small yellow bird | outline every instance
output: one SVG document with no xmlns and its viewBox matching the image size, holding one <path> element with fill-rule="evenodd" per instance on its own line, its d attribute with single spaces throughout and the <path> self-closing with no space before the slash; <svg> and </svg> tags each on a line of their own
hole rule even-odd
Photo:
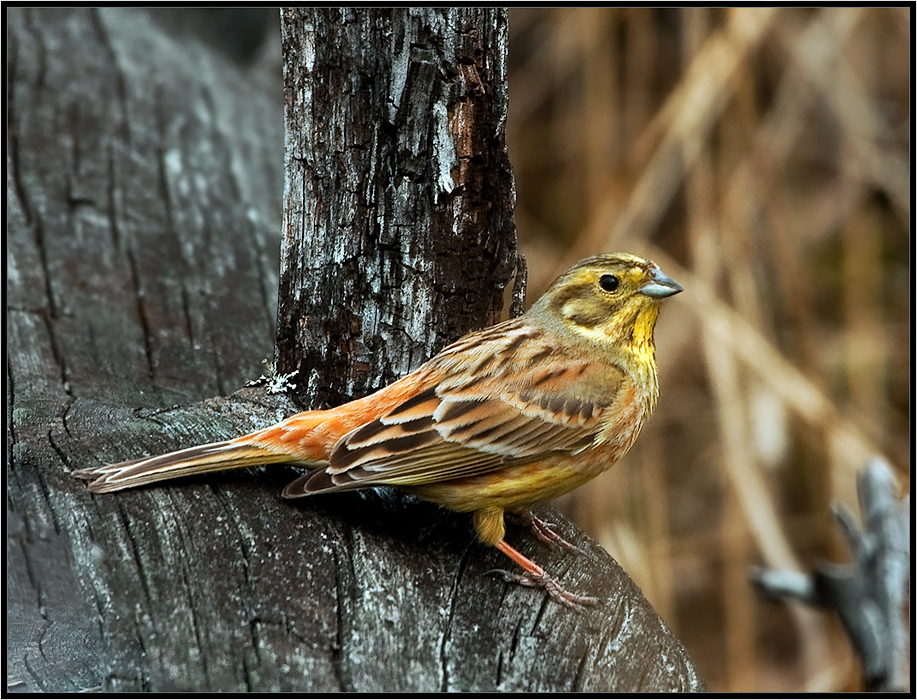
<svg viewBox="0 0 917 700">
<path fill-rule="evenodd" d="M 410 374 L 373 394 L 332 409 L 303 412 L 250 435 L 153 457 L 74 472 L 75 477 L 92 480 L 90 491 L 104 493 L 187 475 L 272 463 L 291 463 L 311 470 L 288 485 L 282 494 L 289 498 L 374 486 L 393 485 L 457 512 L 473 512 L 473 522 L 480 539 L 502 551 L 523 568 L 524 574 L 495 571 L 508 581 L 546 589 L 554 600 L 571 607 L 594 603 L 595 599 L 570 593 L 540 567 L 505 542 L 504 513 L 522 519 L 540 540 L 576 550 L 531 513 L 530 506 L 565 494 L 606 470 L 629 450 L 655 406 L 658 392 L 653 333 L 661 301 L 683 289 L 650 261 L 629 254 L 610 254 L 587 258 L 563 273 L 525 315 L 464 336 Z"/>
</svg>

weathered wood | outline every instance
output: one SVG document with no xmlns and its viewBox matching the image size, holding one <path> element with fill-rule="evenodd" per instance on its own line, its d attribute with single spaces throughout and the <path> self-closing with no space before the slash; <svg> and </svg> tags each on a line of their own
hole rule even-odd
<svg viewBox="0 0 917 700">
<path fill-rule="evenodd" d="M 839 505 L 834 511 L 855 560 L 850 566 L 821 562 L 816 565 L 812 574 L 762 568 L 753 572 L 752 581 L 761 592 L 773 598 L 796 599 L 809 605 L 835 610 L 860 659 L 865 691 L 870 692 L 904 692 L 908 687 L 909 648 L 908 607 L 909 573 L 911 568 L 910 535 L 910 498 L 899 499 L 899 485 L 885 460 L 876 458 L 865 466 L 858 479 L 858 492 L 863 524 L 862 531 L 855 523 L 853 515 Z"/>
<path fill-rule="evenodd" d="M 513 541 L 574 590 L 606 599 L 599 609 L 580 615 L 548 602 L 543 594 L 484 576 L 487 569 L 506 565 L 500 554 L 475 542 L 469 519 L 384 489 L 289 503 L 278 495 L 293 470 L 283 467 L 217 475 L 96 497 L 68 475 L 74 469 L 236 435 L 297 410 L 291 401 L 252 387 L 218 399 L 264 371 L 259 360 L 270 355 L 282 178 L 280 62 L 267 55 L 241 63 L 138 10 L 15 10 L 8 12 L 10 137 L 8 148 L 8 466 L 7 470 L 8 670 L 19 690 L 72 691 L 95 686 L 114 691 L 422 691 L 693 690 L 702 687 L 686 654 L 620 568 L 600 548 L 554 513 L 563 535 L 587 551 L 584 557 L 563 556 L 519 533 Z M 357 372 L 334 392 L 371 385 Z M 494 308 L 483 294 L 475 313 Z"/>
<path fill-rule="evenodd" d="M 504 136 L 507 102 L 505 12 L 495 8 L 335 9 L 290 8 L 282 11 L 286 114 L 286 182 L 283 212 L 283 243 L 278 332 L 278 369 L 283 373 L 299 371 L 297 397 L 309 407 L 326 407 L 366 394 L 399 378 L 469 330 L 497 322 L 503 305 L 503 291 L 513 275 L 516 255 L 512 212 L 515 196 Z"/>
<path fill-rule="evenodd" d="M 8 12 L 9 101 L 8 184 L 8 459 L 9 671 L 23 690 L 67 691 L 104 684 L 112 690 L 156 688 L 167 655 L 195 658 L 187 621 L 192 619 L 194 576 L 182 583 L 182 572 L 194 571 L 198 554 L 175 543 L 157 544 L 157 535 L 176 537 L 186 520 L 188 536 L 227 550 L 221 565 L 239 568 L 238 546 L 213 537 L 214 514 L 151 492 L 138 496 L 143 506 L 90 499 L 68 474 L 73 468 L 170 448 L 271 420 L 259 406 L 231 424 L 203 416 L 169 424 L 156 417 L 157 411 L 234 390 L 263 371 L 259 360 L 271 357 L 278 261 L 277 245 L 282 184 L 282 128 L 279 60 L 239 67 L 201 42 L 165 33 L 140 10 L 33 10 L 21 8 Z M 194 665 L 173 670 L 190 688 L 197 685 Z M 180 577 L 158 595 L 152 574 Z M 156 531 L 147 507 L 178 529 Z M 146 671 L 141 650 L 153 658 Z"/>
</svg>

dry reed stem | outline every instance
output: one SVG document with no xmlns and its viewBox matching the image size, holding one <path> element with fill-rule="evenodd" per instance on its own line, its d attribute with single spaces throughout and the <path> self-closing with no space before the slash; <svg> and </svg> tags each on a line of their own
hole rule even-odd
<svg viewBox="0 0 917 700">
<path fill-rule="evenodd" d="M 856 423 L 841 416 L 829 397 L 782 355 L 780 351 L 744 318 L 718 299 L 706 282 L 677 263 L 661 250 L 653 249 L 648 254 L 656 260 L 691 292 L 683 297 L 688 308 L 693 312 L 704 329 L 712 333 L 718 344 L 726 348 L 781 399 L 787 407 L 812 426 L 830 434 L 833 447 L 843 454 L 840 463 L 847 476 L 855 481 L 858 469 L 872 456 L 879 456 L 894 464 L 883 451 Z M 904 471 L 899 467 L 894 467 L 898 473 Z"/>
<path fill-rule="evenodd" d="M 850 7 L 823 9 L 806 29 L 804 36 L 794 37 L 789 31 L 778 34 L 799 71 L 830 107 L 841 123 L 841 130 L 853 160 L 844 166 L 851 172 L 865 174 L 879 190 L 886 192 L 892 200 L 903 223 L 909 221 L 910 199 L 910 170 L 908 162 L 891 149 L 882 149 L 880 145 L 881 136 L 890 130 L 874 108 L 862 84 L 844 57 L 843 46 L 862 18 L 865 8 Z"/>
<path fill-rule="evenodd" d="M 747 599 L 749 592 L 744 584 L 744 569 L 748 566 L 745 519 L 733 518 L 736 511 L 748 512 L 747 494 L 736 486 L 736 477 L 753 457 L 746 429 L 747 422 L 736 370 L 730 356 L 723 357 L 710 333 L 703 333 L 703 345 L 712 387 L 717 404 L 718 429 L 723 449 L 721 463 L 725 469 L 727 481 L 721 506 L 721 555 L 723 569 L 721 589 L 724 597 L 725 637 L 724 657 L 725 675 L 731 687 L 755 687 L 755 679 L 747 677 L 753 670 L 754 626 Z M 712 165 L 707 153 L 699 152 L 687 182 L 688 230 L 694 266 L 700 276 L 712 283 L 721 276 L 724 266 L 719 253 L 712 200 Z M 769 512 L 769 504 L 765 504 L 764 511 Z"/>
<path fill-rule="evenodd" d="M 649 128 L 663 133 L 660 145 L 636 182 L 625 210 L 617 216 L 605 248 L 628 247 L 630 241 L 643 237 L 656 226 L 677 190 L 685 172 L 689 168 L 722 108 L 745 58 L 758 45 L 772 24 L 778 12 L 772 8 L 745 8 L 732 11 L 728 26 L 711 36 L 697 53 L 677 88 L 668 99 Z"/>
</svg>

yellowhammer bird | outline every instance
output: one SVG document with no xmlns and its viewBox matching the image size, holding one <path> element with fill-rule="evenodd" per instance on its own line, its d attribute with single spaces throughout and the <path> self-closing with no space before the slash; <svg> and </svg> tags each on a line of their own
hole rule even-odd
<svg viewBox="0 0 917 700">
<path fill-rule="evenodd" d="M 454 511 L 473 513 L 473 522 L 480 539 L 502 551 L 523 568 L 524 574 L 496 571 L 508 581 L 545 588 L 556 601 L 569 606 L 593 603 L 594 599 L 572 594 L 505 541 L 504 513 L 521 518 L 541 540 L 576 550 L 530 512 L 531 505 L 558 497 L 602 473 L 628 451 L 656 405 L 658 390 L 653 333 L 661 301 L 683 289 L 652 262 L 629 254 L 609 254 L 585 259 L 563 273 L 525 315 L 464 336 L 410 374 L 373 394 L 332 409 L 302 412 L 270 427 L 239 438 L 75 473 L 78 478 L 91 479 L 90 491 L 103 493 L 193 474 L 273 463 L 290 463 L 311 469 L 286 487 L 282 495 L 289 498 L 374 486 L 396 486 Z"/>
</svg>

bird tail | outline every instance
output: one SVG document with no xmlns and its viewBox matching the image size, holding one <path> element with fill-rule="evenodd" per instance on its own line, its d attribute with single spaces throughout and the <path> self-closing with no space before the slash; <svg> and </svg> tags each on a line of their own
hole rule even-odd
<svg viewBox="0 0 917 700">
<path fill-rule="evenodd" d="M 273 463 L 294 462 L 295 458 L 290 455 L 240 441 L 237 439 L 198 446 L 158 456 L 139 459 L 101 467 L 84 469 L 73 473 L 76 478 L 92 480 L 88 487 L 93 493 L 104 493 L 153 483 L 178 477 Z"/>
</svg>

